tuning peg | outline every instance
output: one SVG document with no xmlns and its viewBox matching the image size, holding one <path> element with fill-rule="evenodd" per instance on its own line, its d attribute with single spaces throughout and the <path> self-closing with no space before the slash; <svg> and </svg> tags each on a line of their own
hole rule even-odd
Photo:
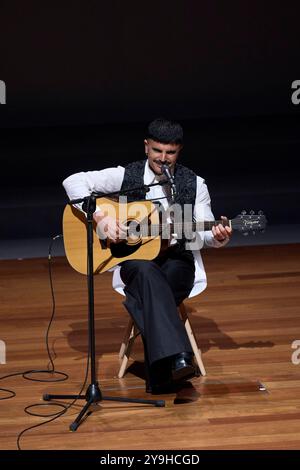
<svg viewBox="0 0 300 470">
<path fill-rule="evenodd" d="M 254 210 L 250 210 L 249 214 L 252 215 L 256 214 L 255 213 L 255 211 Z"/>
<path fill-rule="evenodd" d="M 264 215 L 264 212 L 261 210 L 259 210 L 258 213 L 258 215 Z"/>
<path fill-rule="evenodd" d="M 241 213 L 242 215 L 246 215 L 247 214 L 246 210 L 242 210 Z"/>
</svg>

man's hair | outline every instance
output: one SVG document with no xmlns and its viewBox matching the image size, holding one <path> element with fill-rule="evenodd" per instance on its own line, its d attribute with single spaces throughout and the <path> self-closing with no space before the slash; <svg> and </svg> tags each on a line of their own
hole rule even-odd
<svg viewBox="0 0 300 470">
<path fill-rule="evenodd" d="M 150 123 L 148 127 L 147 134 L 147 138 L 154 140 L 161 143 L 170 144 L 183 144 L 183 130 L 181 125 L 177 122 L 165 119 L 166 118 L 157 118 Z"/>
</svg>

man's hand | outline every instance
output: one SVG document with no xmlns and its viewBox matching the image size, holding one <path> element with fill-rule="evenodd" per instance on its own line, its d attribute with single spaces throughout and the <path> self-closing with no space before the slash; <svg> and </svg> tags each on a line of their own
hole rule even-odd
<svg viewBox="0 0 300 470">
<path fill-rule="evenodd" d="M 122 241 L 126 238 L 127 234 L 127 227 L 117 220 L 98 211 L 94 215 L 94 219 L 97 224 L 97 228 L 96 230 L 98 235 L 100 239 L 105 239 L 107 238 L 113 242 L 118 243 Z"/>
<path fill-rule="evenodd" d="M 225 226 L 225 227 L 221 224 L 212 227 L 212 232 L 215 240 L 216 240 L 224 244 L 228 242 L 232 234 L 232 230 L 229 226 Z M 223 216 L 220 218 L 224 220 L 227 220 L 227 217 Z"/>
</svg>

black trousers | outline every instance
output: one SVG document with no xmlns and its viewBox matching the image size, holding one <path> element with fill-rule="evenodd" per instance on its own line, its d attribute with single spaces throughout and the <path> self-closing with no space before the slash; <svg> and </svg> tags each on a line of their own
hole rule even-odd
<svg viewBox="0 0 300 470">
<path fill-rule="evenodd" d="M 122 263 L 120 274 L 125 286 L 126 299 L 124 304 L 140 331 L 143 337 L 146 355 L 150 365 L 157 361 L 184 351 L 192 352 L 185 328 L 176 308 L 189 294 L 194 284 L 194 264 L 193 259 L 184 257 L 172 252 L 163 257 L 159 257 L 152 261 L 136 260 L 129 260 Z"/>
</svg>

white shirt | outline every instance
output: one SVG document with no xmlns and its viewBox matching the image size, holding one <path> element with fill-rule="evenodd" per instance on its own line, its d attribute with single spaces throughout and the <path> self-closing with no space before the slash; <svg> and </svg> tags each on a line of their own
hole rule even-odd
<svg viewBox="0 0 300 470">
<path fill-rule="evenodd" d="M 108 168 L 103 170 L 82 172 L 71 175 L 63 181 L 63 185 L 70 200 L 82 198 L 94 192 L 110 193 L 121 189 L 125 171 L 125 167 L 120 166 L 112 168 Z M 194 285 L 189 297 L 192 297 L 202 292 L 207 287 L 207 279 L 201 256 L 200 249 L 202 246 L 215 247 L 217 248 L 225 245 L 228 241 L 222 242 L 215 240 L 211 231 L 202 231 L 197 233 L 197 249 L 192 249 L 195 265 L 195 276 Z M 203 178 L 197 176 L 196 198 L 195 203 L 193 217 L 196 222 L 207 221 L 213 221 L 214 217 L 211 210 L 211 202 L 208 190 Z M 146 199 L 158 199 L 165 208 L 169 205 L 166 198 L 166 194 L 163 186 L 152 186 L 146 194 Z M 113 288 L 119 293 L 124 294 L 123 290 L 124 286 L 120 276 L 120 266 L 116 266 L 113 270 Z M 145 163 L 144 180 L 144 184 L 148 185 L 156 182 L 157 178 L 146 159 Z M 81 210 L 81 205 L 76 206 Z M 97 210 L 101 210 L 98 206 Z"/>
</svg>

